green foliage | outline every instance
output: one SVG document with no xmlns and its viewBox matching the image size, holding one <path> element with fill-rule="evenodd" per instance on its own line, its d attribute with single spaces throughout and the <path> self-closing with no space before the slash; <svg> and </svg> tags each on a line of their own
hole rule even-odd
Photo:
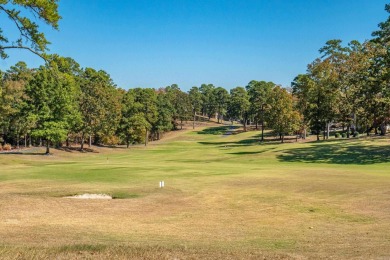
<svg viewBox="0 0 390 260">
<path fill-rule="evenodd" d="M 340 133 L 335 133 L 335 138 L 340 138 Z"/>
<path fill-rule="evenodd" d="M 39 31 L 39 25 L 22 13 L 25 11 L 29 11 L 34 14 L 34 16 L 53 28 L 58 30 L 58 22 L 61 18 L 58 13 L 58 9 L 57 0 L 42 0 L 38 1 L 24 0 L 2 0 L 0 3 L 0 11 L 8 17 L 15 25 L 18 32 L 18 37 L 9 41 L 8 36 L 4 35 L 1 26 L 0 29 L 0 56 L 4 59 L 8 57 L 6 50 L 9 49 L 26 49 L 44 58 L 44 53 L 47 49 L 49 42 L 43 33 Z"/>
<path fill-rule="evenodd" d="M 229 98 L 229 94 L 228 91 L 221 87 L 216 87 L 213 92 L 215 103 L 216 109 L 216 113 L 218 113 L 218 123 L 222 117 L 223 118 L 224 115 L 226 115 Z"/>
<path fill-rule="evenodd" d="M 347 136 L 347 135 L 344 131 L 341 135 L 342 138 L 346 138 Z"/>
<path fill-rule="evenodd" d="M 114 135 L 121 117 L 120 92 L 117 90 L 115 85 L 109 75 L 104 70 L 97 71 L 91 68 L 86 68 L 79 77 L 81 92 L 79 98 L 79 110 L 81 114 L 82 123 L 79 127 L 83 137 L 86 135 L 95 135 L 96 141 L 101 137 Z"/>
<path fill-rule="evenodd" d="M 246 131 L 246 122 L 249 116 L 249 112 L 250 106 L 249 97 L 247 91 L 242 87 L 237 87 L 230 90 L 230 99 L 228 105 L 228 116 L 229 116 L 231 120 L 242 120 L 244 125 L 244 131 Z"/>
<path fill-rule="evenodd" d="M 202 84 L 200 88 L 199 89 L 202 95 L 202 115 L 207 115 L 210 119 L 217 111 L 217 106 L 215 97 L 214 92 L 216 87 L 212 84 Z"/>
<path fill-rule="evenodd" d="M 166 95 L 171 106 L 172 110 L 172 119 L 174 128 L 177 129 L 178 122 L 176 121 L 178 120 L 182 121 L 187 119 L 191 117 L 193 109 L 192 107 L 191 100 L 188 94 L 180 90 L 180 88 L 175 84 L 172 85 L 165 88 Z"/>
<path fill-rule="evenodd" d="M 41 127 L 32 131 L 32 135 L 33 137 L 42 138 L 49 141 L 53 143 L 59 143 L 65 140 L 67 136 L 68 130 L 68 125 L 64 122 L 47 121 L 42 123 Z"/>
<path fill-rule="evenodd" d="M 269 98 L 270 109 L 268 115 L 267 121 L 269 122 L 269 125 L 274 131 L 282 136 L 282 142 L 285 134 L 292 133 L 300 129 L 301 116 L 298 111 L 294 110 L 292 96 L 284 89 L 278 86 L 273 89 Z"/>
<path fill-rule="evenodd" d="M 202 93 L 200 91 L 198 87 L 195 86 L 190 89 L 189 94 L 190 101 L 193 111 L 194 114 L 197 113 L 201 112 L 202 108 L 203 101 L 202 97 Z"/>
<path fill-rule="evenodd" d="M 156 122 L 153 125 L 153 130 L 158 134 L 158 140 L 161 133 L 169 131 L 173 129 L 172 118 L 173 118 L 174 108 L 172 104 L 170 102 L 167 95 L 163 92 L 159 92 L 157 98 L 157 114 L 158 114 Z"/>
<path fill-rule="evenodd" d="M 275 87 L 275 84 L 272 82 L 259 81 L 251 80 L 246 87 L 249 96 L 250 106 L 250 113 L 256 122 L 264 122 L 265 117 L 268 107 L 268 103 L 271 90 Z"/>
</svg>

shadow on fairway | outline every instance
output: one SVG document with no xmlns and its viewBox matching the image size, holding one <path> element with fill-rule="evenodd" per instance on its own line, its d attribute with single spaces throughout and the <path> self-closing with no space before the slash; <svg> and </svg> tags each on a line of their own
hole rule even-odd
<svg viewBox="0 0 390 260">
<path fill-rule="evenodd" d="M 235 131 L 235 130 L 239 128 L 239 126 L 221 126 L 217 127 L 210 127 L 197 132 L 199 134 L 204 134 L 219 135 L 223 135 L 227 133 L 231 133 L 230 134 Z"/>
<path fill-rule="evenodd" d="M 240 141 L 230 141 L 212 142 L 208 142 L 202 141 L 197 143 L 207 145 L 212 145 L 222 147 L 237 147 L 253 145 L 272 145 L 279 144 L 282 142 L 277 138 L 269 137 L 269 135 L 264 135 L 265 138 L 264 141 L 261 141 L 261 134 L 257 134 L 259 135 L 252 136 L 251 138 L 239 140 Z M 285 142 L 295 142 L 296 138 L 294 137 L 285 137 Z"/>
<path fill-rule="evenodd" d="M 287 162 L 321 163 L 338 164 L 352 164 L 363 165 L 390 162 L 390 146 L 385 146 L 367 145 L 342 143 L 340 144 L 318 145 L 313 145 L 309 147 L 301 148 L 297 148 L 285 151 L 283 154 L 276 156 L 280 161 Z"/>
<path fill-rule="evenodd" d="M 234 152 L 228 154 L 241 155 L 248 155 L 259 154 L 267 152 L 276 149 L 274 148 L 268 148 L 270 149 L 266 149 L 259 151 L 252 151 L 244 152 L 246 151 L 238 152 Z"/>
<path fill-rule="evenodd" d="M 47 154 L 44 152 L 41 153 L 37 152 L 1 152 L 0 155 L 35 155 L 46 156 L 51 154 Z"/>
</svg>

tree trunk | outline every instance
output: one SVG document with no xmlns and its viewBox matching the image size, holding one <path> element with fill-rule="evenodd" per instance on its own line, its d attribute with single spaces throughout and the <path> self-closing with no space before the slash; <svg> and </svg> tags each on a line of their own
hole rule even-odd
<svg viewBox="0 0 390 260">
<path fill-rule="evenodd" d="M 31 147 L 32 142 L 31 137 L 31 135 L 29 135 L 28 141 L 29 139 L 28 147 Z"/>
<path fill-rule="evenodd" d="M 86 134 L 82 133 L 81 141 L 81 145 L 80 149 L 82 152 L 84 145 L 84 139 L 85 135 Z"/>
<path fill-rule="evenodd" d="M 326 127 L 327 125 L 327 133 L 326 138 L 328 141 L 329 137 L 330 132 L 329 134 L 330 128 L 330 123 L 327 123 Z"/>
<path fill-rule="evenodd" d="M 255 129 L 258 130 L 258 121 L 256 119 L 255 124 Z"/>
<path fill-rule="evenodd" d="M 284 143 L 284 134 L 281 134 L 281 143 Z"/>
<path fill-rule="evenodd" d="M 303 138 L 305 141 L 307 133 L 306 131 L 307 131 L 305 127 L 304 130 L 304 134 Z"/>
<path fill-rule="evenodd" d="M 323 140 L 325 140 L 326 136 L 326 123 L 323 130 Z"/>
<path fill-rule="evenodd" d="M 145 146 L 147 146 L 148 140 L 148 129 L 146 129 L 145 138 Z"/>
<path fill-rule="evenodd" d="M 347 128 L 347 138 L 350 138 L 350 126 L 348 123 Z"/>
<path fill-rule="evenodd" d="M 261 141 L 264 141 L 264 120 L 262 120 L 261 125 L 261 129 L 262 133 L 261 134 Z"/>
<path fill-rule="evenodd" d="M 195 129 L 195 124 L 196 116 L 196 112 L 194 112 L 193 119 L 193 129 Z"/>
<path fill-rule="evenodd" d="M 39 141 L 39 146 L 42 147 L 42 138 L 40 138 Z"/>
<path fill-rule="evenodd" d="M 381 131 L 380 135 L 384 136 L 386 133 L 386 125 L 383 121 L 380 125 L 380 131 Z"/>
<path fill-rule="evenodd" d="M 182 131 L 183 127 L 183 120 L 182 119 L 180 120 L 181 124 L 181 128 L 180 128 Z"/>
<path fill-rule="evenodd" d="M 46 140 L 46 154 L 49 154 L 50 152 L 50 151 L 49 148 L 50 150 L 49 146 L 49 142 L 50 141 Z"/>
<path fill-rule="evenodd" d="M 69 140 L 69 136 L 67 136 L 66 143 L 66 147 L 69 147 L 70 145 Z"/>
<path fill-rule="evenodd" d="M 128 138 L 127 136 L 126 141 L 127 148 L 129 148 L 129 136 Z"/>
<path fill-rule="evenodd" d="M 24 135 L 24 148 L 27 148 L 27 135 Z"/>
<path fill-rule="evenodd" d="M 89 135 L 89 139 L 88 146 L 91 147 L 92 143 L 92 137 L 93 136 Z"/>
</svg>

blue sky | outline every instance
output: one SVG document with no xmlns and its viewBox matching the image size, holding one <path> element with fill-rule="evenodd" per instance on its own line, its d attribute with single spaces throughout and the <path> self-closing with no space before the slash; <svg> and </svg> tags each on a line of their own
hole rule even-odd
<svg viewBox="0 0 390 260">
<path fill-rule="evenodd" d="M 362 41 L 371 37 L 371 32 L 377 29 L 377 24 L 388 18 L 383 6 L 389 1 L 375 0 L 261 0 L 254 1 L 246 0 L 201 0 L 151 1 L 141 0 L 135 1 L 97 0 L 62 0 L 59 4 L 59 11 L 62 17 L 59 31 L 55 31 L 45 26 L 41 26 L 51 43 L 50 52 L 74 58 L 83 67 L 91 67 L 107 71 L 118 86 L 126 89 L 136 87 L 150 87 L 157 88 L 176 83 L 183 91 L 206 82 L 229 89 L 238 86 L 244 86 L 251 80 L 265 80 L 288 86 L 296 75 L 305 72 L 307 64 L 319 56 L 318 50 L 330 39 L 342 39 L 345 43 L 355 39 Z M 8 60 L 0 60 L 0 69 L 4 70 L 19 60 L 25 60 L 30 67 L 38 66 L 41 62 L 39 58 L 21 51 L 12 51 Z M 4 17 L 0 17 L 0 26 L 6 34 L 12 34 L 10 24 Z"/>
</svg>

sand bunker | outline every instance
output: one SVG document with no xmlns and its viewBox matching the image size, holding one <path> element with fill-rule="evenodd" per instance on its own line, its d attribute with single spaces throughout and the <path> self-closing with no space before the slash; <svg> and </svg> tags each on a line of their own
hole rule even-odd
<svg viewBox="0 0 390 260">
<path fill-rule="evenodd" d="M 63 197 L 65 198 L 82 199 L 111 199 L 113 198 L 109 195 L 105 194 L 81 194 L 83 195 L 78 195 Z"/>
</svg>

